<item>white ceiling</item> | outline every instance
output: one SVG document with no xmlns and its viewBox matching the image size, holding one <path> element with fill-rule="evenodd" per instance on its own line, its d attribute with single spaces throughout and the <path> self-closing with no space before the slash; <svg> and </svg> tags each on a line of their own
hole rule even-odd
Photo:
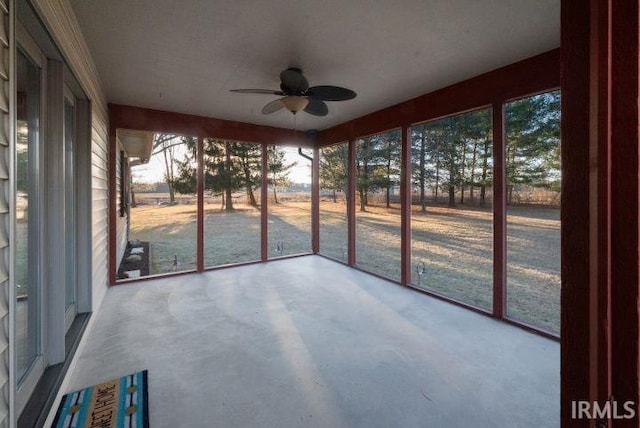
<svg viewBox="0 0 640 428">
<path fill-rule="evenodd" d="M 329 115 L 321 119 L 301 112 L 297 118 L 298 129 L 323 129 L 559 46 L 559 0 L 400 0 L 394 1 L 341 0 L 70 0 L 97 66 L 109 102 L 288 128 L 294 127 L 293 115 L 284 110 L 269 116 L 262 115 L 259 110 L 275 96 L 232 94 L 229 88 L 279 88 L 278 72 L 290 66 L 302 68 L 311 85 L 329 84 L 347 87 L 357 92 L 357 98 L 343 102 L 329 102 Z"/>
</svg>

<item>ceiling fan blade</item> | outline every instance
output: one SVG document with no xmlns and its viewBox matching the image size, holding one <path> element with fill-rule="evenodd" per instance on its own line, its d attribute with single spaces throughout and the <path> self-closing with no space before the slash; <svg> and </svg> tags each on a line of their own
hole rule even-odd
<svg viewBox="0 0 640 428">
<path fill-rule="evenodd" d="M 322 86 L 315 86 L 308 89 L 307 94 L 311 97 L 321 100 L 326 101 L 342 101 L 352 99 L 356 97 L 356 93 L 352 90 L 341 87 L 335 86 L 324 85 Z"/>
<path fill-rule="evenodd" d="M 259 89 L 233 89 L 229 92 L 248 94 L 260 94 L 279 95 L 285 95 L 280 91 L 275 90 Z"/>
<path fill-rule="evenodd" d="M 280 86 L 283 92 L 289 95 L 303 94 L 309 87 L 308 81 L 306 79 L 303 75 L 301 70 L 297 68 L 288 68 L 280 73 L 281 84 Z"/>
<path fill-rule="evenodd" d="M 280 99 L 276 99 L 276 100 L 270 102 L 264 106 L 262 110 L 262 114 L 266 114 L 265 115 L 274 113 L 278 111 L 284 107 L 284 106 Z"/>
<path fill-rule="evenodd" d="M 311 98 L 309 98 L 309 102 L 304 109 L 304 111 L 310 114 L 317 116 L 326 116 L 328 113 L 328 108 L 326 104 L 322 100 Z"/>
</svg>

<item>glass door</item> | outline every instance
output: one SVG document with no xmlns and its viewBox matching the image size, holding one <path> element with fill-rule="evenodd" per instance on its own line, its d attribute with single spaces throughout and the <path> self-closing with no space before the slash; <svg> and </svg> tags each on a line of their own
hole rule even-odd
<svg viewBox="0 0 640 428">
<path fill-rule="evenodd" d="M 43 76 L 42 64 L 33 59 L 38 57 L 38 52 L 34 53 L 21 47 L 17 52 L 16 58 L 17 84 L 17 101 L 16 180 L 16 199 L 15 242 L 16 248 L 15 265 L 16 309 L 15 329 L 17 350 L 16 355 L 18 388 L 30 390 L 45 369 L 42 354 L 42 312 L 40 270 L 36 267 L 40 266 L 39 253 L 41 228 L 39 218 L 40 201 L 42 192 L 39 183 L 39 177 L 41 172 L 40 163 L 41 118 L 43 117 L 41 97 Z"/>
<path fill-rule="evenodd" d="M 77 286 L 76 263 L 77 259 L 76 254 L 76 183 L 74 178 L 76 169 L 74 153 L 76 120 L 75 98 L 69 89 L 65 86 L 64 117 L 64 152 L 65 188 L 65 246 L 66 260 L 65 273 L 66 277 L 65 292 L 65 324 L 67 331 L 70 326 L 77 313 Z"/>
</svg>

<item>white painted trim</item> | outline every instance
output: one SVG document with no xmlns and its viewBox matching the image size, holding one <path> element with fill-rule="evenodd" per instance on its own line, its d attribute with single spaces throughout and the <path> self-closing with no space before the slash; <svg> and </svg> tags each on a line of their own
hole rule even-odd
<svg viewBox="0 0 640 428">
<path fill-rule="evenodd" d="M 29 374 L 19 386 L 16 392 L 16 400 L 15 407 L 17 412 L 16 417 L 20 415 L 34 390 L 41 376 L 33 376 L 34 373 L 43 373 L 46 366 L 45 360 L 43 355 L 40 355 L 32 364 L 28 371 Z"/>
<path fill-rule="evenodd" d="M 16 419 L 25 405 L 48 364 L 47 359 L 47 350 L 48 340 L 47 323 L 49 315 L 48 304 L 48 290 L 43 285 L 47 279 L 41 267 L 44 259 L 40 250 L 36 255 L 36 261 L 30 260 L 36 266 L 39 277 L 38 289 L 40 322 L 39 331 L 40 335 L 39 354 L 35 363 L 30 366 L 26 375 L 19 384 L 16 377 L 16 408 L 17 412 Z M 43 60 L 44 55 L 23 27 L 16 20 L 16 38 L 17 44 L 28 57 L 36 63 L 41 68 L 40 83 L 40 126 L 38 138 L 38 149 L 36 162 L 39 172 L 44 171 L 43 152 L 47 130 L 47 63 Z M 38 224 L 43 224 L 43 209 L 46 201 L 44 193 L 44 176 L 40 173 L 34 191 L 37 197 L 35 209 L 30 215 L 38 219 Z M 45 244 L 45 232 L 43 226 L 37 229 L 38 246 L 41 250 Z M 15 205 L 15 180 L 10 180 L 9 185 L 14 193 L 14 207 Z M 16 356 L 14 352 L 14 369 L 17 370 Z M 14 131 L 12 145 L 16 145 L 16 136 Z M 13 328 L 16 329 L 15 318 Z M 15 238 L 15 223 L 13 229 Z M 13 247 L 9 252 L 14 253 Z M 11 157 L 15 156 L 15 149 Z M 15 295 L 14 297 L 14 311 L 15 309 Z M 15 287 L 15 278 L 12 286 Z M 15 114 L 12 119 L 16 120 Z M 15 345 L 15 336 L 13 344 Z"/>
<path fill-rule="evenodd" d="M 31 0 L 34 8 L 48 30 L 55 43 L 61 51 L 68 65 L 75 75 L 86 94 L 94 105 L 93 111 L 106 123 L 108 118 L 106 98 L 102 90 L 102 86 L 97 69 L 92 59 L 90 51 L 85 41 L 72 8 L 68 0 Z"/>
<path fill-rule="evenodd" d="M 91 336 L 95 321 L 98 315 L 95 312 L 90 318 L 74 355 L 59 389 L 55 399 L 52 405 L 44 425 L 46 427 L 51 427 L 61 401 L 65 394 L 69 392 L 69 387 L 71 380 L 71 375 L 75 370 L 78 364 L 79 359 L 86 345 L 89 336 Z"/>
<path fill-rule="evenodd" d="M 16 36 L 18 44 L 21 49 L 38 67 L 42 69 L 46 67 L 46 57 L 40 49 L 37 44 L 24 27 L 19 21 L 16 21 Z"/>
<path fill-rule="evenodd" d="M 92 191 L 91 185 L 77 185 L 76 190 L 76 242 L 77 246 L 76 253 L 77 260 L 76 269 L 77 286 L 76 307 L 78 313 L 87 313 L 92 311 L 93 278 L 92 257 Z M 92 183 L 92 168 L 91 164 L 92 150 L 91 127 L 91 109 L 88 101 L 76 99 L 76 143 L 75 147 L 76 163 L 76 169 L 75 174 L 77 183 Z"/>
<path fill-rule="evenodd" d="M 46 348 L 43 350 L 47 358 L 48 366 L 63 362 L 65 358 L 65 298 L 66 292 L 65 233 L 65 196 L 66 192 L 65 181 L 64 110 L 64 96 L 63 63 L 49 59 L 47 74 L 46 144 L 43 149 L 45 167 L 43 174 L 47 184 L 42 189 L 46 202 L 41 212 L 41 219 L 44 226 L 45 241 L 41 248 L 44 256 L 40 267 L 45 277 L 44 281 L 47 297 L 45 302 L 47 311 Z"/>
<path fill-rule="evenodd" d="M 75 107 L 75 101 L 76 97 L 67 84 L 65 82 L 64 87 L 64 99 L 71 105 Z"/>
<path fill-rule="evenodd" d="M 66 334 L 73 322 L 77 314 L 76 306 L 75 302 L 65 310 L 65 323 L 64 321 L 65 327 L 64 329 Z"/>
</svg>

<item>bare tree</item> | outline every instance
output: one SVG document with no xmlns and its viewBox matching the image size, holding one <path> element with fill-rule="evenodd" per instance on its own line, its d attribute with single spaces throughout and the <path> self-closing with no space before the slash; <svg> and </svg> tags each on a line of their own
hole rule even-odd
<svg viewBox="0 0 640 428">
<path fill-rule="evenodd" d="M 176 158 L 176 146 L 183 144 L 182 138 L 174 134 L 167 134 L 161 133 L 159 134 L 155 134 L 153 143 L 152 156 L 158 154 L 162 153 L 164 159 L 165 169 L 164 179 L 169 189 L 169 194 L 170 204 L 175 204 L 175 188 L 176 172 L 174 167 Z"/>
</svg>

